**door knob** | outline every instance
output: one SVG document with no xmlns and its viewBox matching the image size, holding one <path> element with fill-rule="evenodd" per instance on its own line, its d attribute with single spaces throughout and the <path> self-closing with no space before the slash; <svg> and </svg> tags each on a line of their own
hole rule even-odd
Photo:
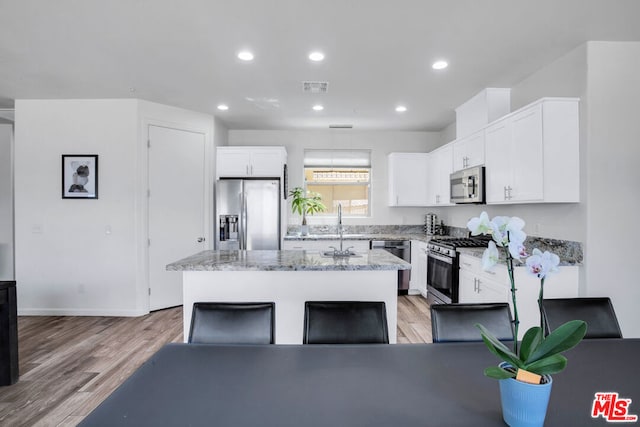
<svg viewBox="0 0 640 427">
<path fill-rule="evenodd" d="M 197 243 L 198 242 L 200 243 L 205 241 L 206 239 L 203 237 L 198 237 L 197 239 Z"/>
</svg>

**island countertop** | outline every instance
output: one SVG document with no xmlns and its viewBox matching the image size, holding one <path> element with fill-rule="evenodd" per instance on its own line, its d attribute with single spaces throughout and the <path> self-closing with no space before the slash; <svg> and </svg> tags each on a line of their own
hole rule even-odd
<svg viewBox="0 0 640 427">
<path fill-rule="evenodd" d="M 377 270 L 406 270 L 411 268 L 410 264 L 382 249 L 375 249 L 359 253 L 355 256 L 345 257 L 322 256 L 318 251 L 286 250 L 206 250 L 169 264 L 166 268 L 169 271 L 354 271 Z"/>
</svg>

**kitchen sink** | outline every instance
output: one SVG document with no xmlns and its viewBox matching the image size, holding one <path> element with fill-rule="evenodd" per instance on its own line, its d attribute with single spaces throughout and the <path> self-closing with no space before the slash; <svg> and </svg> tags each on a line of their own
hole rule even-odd
<svg viewBox="0 0 640 427">
<path fill-rule="evenodd" d="M 345 258 L 352 257 L 359 257 L 363 256 L 351 251 L 343 251 L 333 250 L 329 250 L 327 251 L 322 251 L 321 254 L 324 257 Z"/>
</svg>

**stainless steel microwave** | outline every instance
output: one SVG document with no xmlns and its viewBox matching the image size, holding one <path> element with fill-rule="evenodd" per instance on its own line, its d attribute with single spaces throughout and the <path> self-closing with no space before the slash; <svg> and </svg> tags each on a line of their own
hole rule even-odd
<svg viewBox="0 0 640 427">
<path fill-rule="evenodd" d="M 481 204 L 485 202 L 485 170 L 484 166 L 476 166 L 451 173 L 450 178 L 451 202 L 459 204 L 466 203 L 472 203 Z"/>
</svg>

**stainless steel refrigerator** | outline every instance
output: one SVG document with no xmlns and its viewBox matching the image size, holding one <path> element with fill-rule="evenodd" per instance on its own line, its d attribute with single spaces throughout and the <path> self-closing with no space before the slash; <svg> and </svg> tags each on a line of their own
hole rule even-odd
<svg viewBox="0 0 640 427">
<path fill-rule="evenodd" d="M 279 179 L 219 179 L 216 185 L 216 249 L 222 250 L 227 249 L 257 250 L 280 249 L 281 200 Z"/>
</svg>

